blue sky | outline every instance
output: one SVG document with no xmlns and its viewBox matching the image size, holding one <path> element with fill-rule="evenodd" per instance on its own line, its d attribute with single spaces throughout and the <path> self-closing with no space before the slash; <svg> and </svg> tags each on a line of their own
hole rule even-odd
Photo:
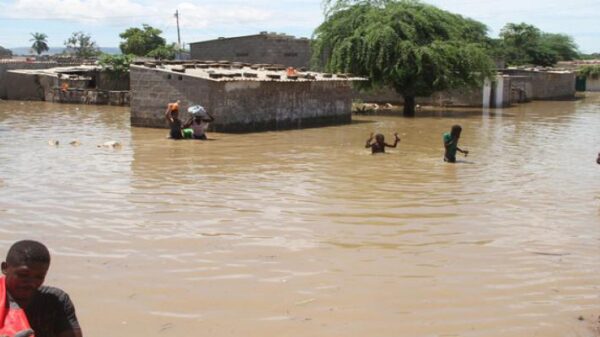
<svg viewBox="0 0 600 337">
<path fill-rule="evenodd" d="M 30 32 L 47 33 L 50 47 L 61 47 L 73 31 L 83 31 L 91 35 L 98 45 L 104 47 L 117 47 L 120 40 L 118 35 L 129 27 L 146 23 L 163 30 L 163 36 L 170 42 L 176 42 L 177 36 L 174 13 L 178 9 L 181 14 L 181 28 L 182 42 L 187 43 L 216 38 L 253 34 L 263 31 L 280 32 L 298 36 L 309 37 L 316 26 L 323 20 L 321 0 L 281 0 L 277 1 L 257 0 L 248 1 L 234 0 L 175 1 L 165 0 L 49 0 L 42 1 L 27 0 L 0 0 L 0 45 L 8 48 L 29 46 Z M 496 36 L 506 22 L 526 22 L 548 32 L 569 34 L 574 37 L 582 52 L 600 52 L 600 24 L 598 18 L 600 11 L 600 0 L 510 0 L 498 1 L 476 0 L 427 0 L 424 1 L 485 23 L 490 29 L 490 35 Z"/>
</svg>

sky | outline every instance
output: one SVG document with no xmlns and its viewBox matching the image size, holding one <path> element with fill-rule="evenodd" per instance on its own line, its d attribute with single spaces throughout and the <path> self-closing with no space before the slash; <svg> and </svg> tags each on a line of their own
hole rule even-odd
<svg viewBox="0 0 600 337">
<path fill-rule="evenodd" d="M 30 46 L 31 32 L 41 32 L 48 35 L 48 44 L 52 47 L 63 47 L 65 41 L 73 32 L 82 31 L 91 35 L 100 47 L 118 47 L 120 41 L 119 34 L 129 28 L 146 23 L 161 30 L 168 42 L 177 42 L 177 28 L 174 14 L 176 10 L 180 13 L 181 41 L 185 44 L 217 38 L 256 34 L 262 31 L 284 33 L 301 37 L 310 37 L 313 31 L 323 20 L 322 0 L 205 0 L 201 1 L 145 0 L 0 0 L 0 46 L 11 48 Z M 484 23 L 489 27 L 490 36 L 496 37 L 504 25 L 509 22 L 533 24 L 545 32 L 564 33 L 572 36 L 583 53 L 600 52 L 600 0 L 509 0 L 499 1 L 477 0 L 424 0 L 426 2 Z"/>
</svg>

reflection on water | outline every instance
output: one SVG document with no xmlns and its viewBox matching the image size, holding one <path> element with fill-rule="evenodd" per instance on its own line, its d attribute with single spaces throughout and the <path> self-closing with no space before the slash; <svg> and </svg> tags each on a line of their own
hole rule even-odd
<svg viewBox="0 0 600 337">
<path fill-rule="evenodd" d="M 129 128 L 129 110 L 122 108 L 0 101 L 0 251 L 4 253 L 12 242 L 25 237 L 46 241 L 56 257 L 47 282 L 67 289 L 75 300 L 86 335 L 163 336 L 202 331 L 211 336 L 241 335 L 267 336 L 594 336 L 593 324 L 600 312 L 600 215 L 599 168 L 594 161 L 600 146 L 600 96 L 589 96 L 583 100 L 568 102 L 536 102 L 504 110 L 427 115 L 412 119 L 371 116 L 356 117 L 357 123 L 339 127 L 239 135 L 211 134 L 215 142 L 167 141 L 166 130 Z M 457 165 L 443 164 L 441 134 L 457 122 L 464 128 L 460 146 L 471 150 L 470 156 Z M 403 142 L 387 154 L 372 156 L 363 144 L 371 131 L 384 133 L 388 137 L 398 130 Z M 96 145 L 115 139 L 124 144 L 122 149 L 100 148 Z M 48 139 L 59 139 L 60 146 L 48 146 Z M 81 146 L 68 145 L 71 139 L 80 139 Z"/>
</svg>

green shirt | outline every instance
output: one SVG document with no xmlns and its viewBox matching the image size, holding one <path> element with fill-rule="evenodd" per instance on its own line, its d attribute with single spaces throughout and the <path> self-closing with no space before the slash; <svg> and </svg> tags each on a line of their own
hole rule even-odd
<svg viewBox="0 0 600 337">
<path fill-rule="evenodd" d="M 457 142 L 453 142 L 452 144 L 446 147 L 446 156 L 449 157 L 454 157 L 456 156 L 457 148 Z M 450 133 L 447 132 L 443 134 L 443 138 L 444 144 L 445 146 L 448 142 L 452 141 L 452 137 Z"/>
</svg>

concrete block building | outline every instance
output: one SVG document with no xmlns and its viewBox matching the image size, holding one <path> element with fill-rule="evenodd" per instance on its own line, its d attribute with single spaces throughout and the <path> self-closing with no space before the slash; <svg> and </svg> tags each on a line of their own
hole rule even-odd
<svg viewBox="0 0 600 337">
<path fill-rule="evenodd" d="M 192 43 L 190 44 L 191 56 L 192 59 L 219 60 L 227 60 L 237 62 L 279 64 L 299 68 L 308 68 L 310 64 L 311 54 L 310 40 L 306 38 L 298 38 L 284 34 L 262 32 L 259 34 L 246 36 L 227 38 L 221 38 L 214 40 Z"/>
<path fill-rule="evenodd" d="M 264 65 L 239 64 L 226 62 L 212 64 L 199 61 L 192 63 L 178 65 L 168 64 L 158 64 L 132 65 L 130 69 L 131 93 L 131 126 L 167 128 L 164 114 L 167 103 L 181 100 L 180 117 L 184 120 L 188 118 L 187 107 L 198 104 L 203 105 L 215 118 L 212 129 L 221 132 L 245 132 L 288 129 L 347 123 L 351 121 L 352 97 L 352 82 L 362 78 L 353 78 L 343 74 L 324 74 L 309 72 L 289 74 L 282 68 Z"/>
</svg>

